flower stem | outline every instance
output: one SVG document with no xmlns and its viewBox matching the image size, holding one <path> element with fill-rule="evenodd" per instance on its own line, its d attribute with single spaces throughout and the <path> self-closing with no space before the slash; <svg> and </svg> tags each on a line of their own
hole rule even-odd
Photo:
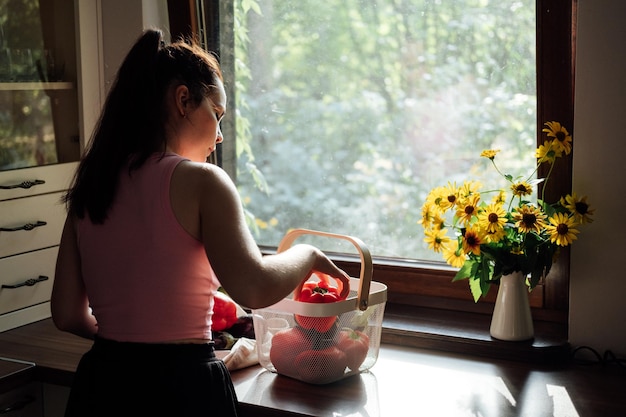
<svg viewBox="0 0 626 417">
<path fill-rule="evenodd" d="M 494 159 L 490 159 L 492 163 L 492 164 L 498 173 L 507 180 L 507 181 L 512 182 L 512 181 L 508 179 L 506 175 L 500 171 L 496 164 Z"/>
<path fill-rule="evenodd" d="M 555 161 L 552 161 L 550 165 L 550 168 L 548 173 L 543 184 L 542 189 L 542 195 L 541 199 L 544 203 L 545 201 L 545 192 L 547 185 L 549 179 L 553 170 L 555 163 Z"/>
</svg>

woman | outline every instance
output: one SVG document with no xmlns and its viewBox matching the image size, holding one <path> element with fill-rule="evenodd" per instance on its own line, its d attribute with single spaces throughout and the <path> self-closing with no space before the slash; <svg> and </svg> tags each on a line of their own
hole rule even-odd
<svg viewBox="0 0 626 417">
<path fill-rule="evenodd" d="M 237 303 L 249 308 L 261 308 L 281 300 L 315 269 L 335 277 L 348 289 L 348 277 L 319 250 L 309 245 L 296 245 L 278 255 L 262 256 L 247 227 L 236 187 L 223 170 L 204 161 L 223 139 L 219 124 L 226 110 L 226 97 L 218 62 L 194 41 L 180 41 L 165 46 L 160 30 L 148 30 L 139 38 L 123 62 L 109 94 L 90 145 L 66 198 L 69 208 L 60 246 L 51 303 L 53 321 L 59 329 L 95 340 L 92 349 L 84 355 L 78 367 L 67 408 L 67 416 L 116 415 L 208 415 L 235 416 L 237 403 L 230 376 L 223 363 L 216 359 L 210 342 L 213 295 L 220 284 Z"/>
</svg>

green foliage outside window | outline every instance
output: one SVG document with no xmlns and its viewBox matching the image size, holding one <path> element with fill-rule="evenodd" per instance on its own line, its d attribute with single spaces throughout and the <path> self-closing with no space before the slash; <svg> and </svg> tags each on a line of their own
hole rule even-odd
<svg viewBox="0 0 626 417">
<path fill-rule="evenodd" d="M 534 1 L 505 1 L 469 0 L 452 2 L 421 0 L 329 0 L 322 2 L 291 0 L 236 0 L 235 6 L 238 186 L 247 209 L 256 217 L 252 223 L 260 244 L 275 246 L 289 228 L 302 227 L 357 236 L 365 241 L 375 255 L 436 260 L 423 241 L 423 230 L 419 224 L 421 204 L 430 189 L 444 181 L 479 177 L 489 186 L 499 180 L 478 157 L 483 149 L 507 148 L 505 171 L 522 176 L 533 172 L 536 135 L 535 15 Z"/>
</svg>

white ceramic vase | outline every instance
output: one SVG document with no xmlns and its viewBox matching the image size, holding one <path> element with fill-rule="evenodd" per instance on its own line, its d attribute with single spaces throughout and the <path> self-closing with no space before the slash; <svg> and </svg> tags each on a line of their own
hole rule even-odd
<svg viewBox="0 0 626 417">
<path fill-rule="evenodd" d="M 500 282 L 491 322 L 490 333 L 492 337 L 500 340 L 511 341 L 522 341 L 534 338 L 534 330 L 528 295 L 528 288 L 525 282 L 525 278 L 521 272 L 517 271 L 509 275 L 502 276 Z"/>
</svg>

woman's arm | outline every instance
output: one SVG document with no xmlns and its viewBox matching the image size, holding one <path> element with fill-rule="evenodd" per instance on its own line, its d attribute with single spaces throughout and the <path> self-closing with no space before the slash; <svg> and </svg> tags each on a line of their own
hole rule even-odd
<svg viewBox="0 0 626 417">
<path fill-rule="evenodd" d="M 81 272 L 81 263 L 78 249 L 76 233 L 72 219 L 68 216 L 64 226 L 57 261 L 51 300 L 51 306 L 52 318 L 57 328 L 92 340 L 97 331 L 97 323 L 89 308 L 89 304 Z"/>
<path fill-rule="evenodd" d="M 346 294 L 349 289 L 349 279 L 346 273 L 338 268 L 322 251 L 310 245 L 298 244 L 279 254 L 263 256 L 246 224 L 242 205 L 236 187 L 226 173 L 218 167 L 204 164 L 203 168 L 196 171 L 196 191 L 199 207 L 202 239 L 211 264 L 220 282 L 231 297 L 244 306 L 250 308 L 260 308 L 276 303 L 291 292 L 314 271 L 319 271 L 342 280 Z"/>
</svg>

